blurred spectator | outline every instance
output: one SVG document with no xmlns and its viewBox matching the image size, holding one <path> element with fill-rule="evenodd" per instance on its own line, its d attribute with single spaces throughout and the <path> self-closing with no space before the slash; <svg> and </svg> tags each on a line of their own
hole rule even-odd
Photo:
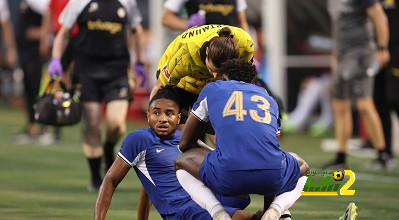
<svg viewBox="0 0 399 220">
<path fill-rule="evenodd" d="M 294 110 L 289 113 L 287 118 L 283 122 L 282 128 L 284 133 L 290 133 L 299 131 L 304 129 L 311 124 L 309 128 L 309 136 L 316 137 L 325 134 L 332 125 L 333 123 L 333 115 L 330 100 L 329 88 L 330 86 L 330 76 L 326 73 L 318 77 L 309 77 L 302 81 L 301 91 L 299 92 L 297 104 Z M 318 105 L 320 103 L 320 114 L 316 121 L 312 121 L 312 114 Z"/>
<path fill-rule="evenodd" d="M 378 0 L 329 0 L 328 4 L 333 26 L 332 30 L 335 43 L 334 59 L 332 67 L 333 71 L 332 92 L 332 103 L 335 120 L 335 131 L 339 146 L 336 159 L 330 163 L 326 164 L 324 168 L 335 169 L 346 169 L 346 153 L 347 143 L 352 134 L 353 126 L 351 107 L 351 99 L 355 100 L 357 108 L 361 117 L 364 122 L 370 136 L 373 147 L 379 150 L 378 160 L 384 168 L 386 165 L 387 156 L 384 151 L 385 147 L 385 142 L 381 122 L 375 107 L 372 97 L 372 90 L 373 76 L 367 70 L 376 64 L 381 67 L 386 65 L 389 60 L 388 43 L 389 34 L 387 18 Z"/>
<path fill-rule="evenodd" d="M 197 0 L 167 0 L 165 3 L 165 8 L 161 23 L 166 27 L 176 30 L 185 30 L 194 26 L 200 26 L 206 24 L 223 24 L 241 27 L 242 28 L 247 31 L 249 30 L 246 18 L 245 10 L 247 6 L 246 4 L 246 0 L 229 0 L 215 1 L 207 0 L 203 1 Z M 179 18 L 179 14 L 183 8 L 185 8 L 188 14 L 188 19 Z M 201 15 L 200 10 L 206 13 Z"/>
<path fill-rule="evenodd" d="M 387 16 L 389 25 L 389 34 L 390 38 L 388 47 L 391 57 L 391 59 L 386 68 L 383 68 L 380 73 L 376 75 L 374 85 L 374 101 L 382 123 L 386 145 L 386 152 L 389 158 L 387 165 L 388 168 L 393 168 L 396 166 L 396 162 L 394 158 L 394 153 L 392 149 L 392 130 L 391 109 L 399 116 L 399 40 L 399 1 L 394 1 L 385 0 L 381 2 Z"/>
<path fill-rule="evenodd" d="M 126 130 L 125 122 L 133 85 L 131 73 L 129 70 L 130 58 L 128 46 L 133 46 L 129 42 L 131 31 L 135 34 L 136 72 L 138 64 L 142 62 L 141 57 L 141 51 L 142 27 L 140 23 L 142 19 L 135 0 L 115 1 L 101 0 L 97 1 L 85 0 L 70 0 L 59 18 L 61 27 L 55 38 L 52 52 L 52 56 L 49 66 L 49 74 L 53 77 L 62 77 L 62 72 L 61 56 L 64 50 L 63 45 L 67 42 L 71 30 L 77 23 L 79 27 L 74 55 L 74 74 L 77 74 L 80 84 L 81 99 L 84 109 L 84 136 L 83 151 L 88 162 L 91 174 L 91 178 L 87 191 L 98 191 L 102 181 L 100 169 L 102 156 L 104 156 L 106 171 L 111 166 L 115 158 L 114 153 L 114 147 Z M 105 143 L 102 143 L 101 136 L 102 108 L 100 104 L 105 100 L 105 120 L 107 127 Z"/>
<path fill-rule="evenodd" d="M 41 37 L 40 42 L 40 53 L 44 58 L 49 56 L 50 49 L 54 35 L 58 32 L 61 26 L 58 20 L 61 13 L 64 8 L 69 0 L 49 0 L 48 6 L 45 11 L 42 21 Z M 75 42 L 74 38 L 78 32 L 78 27 L 76 24 L 72 29 L 70 34 L 71 38 L 63 54 L 62 59 L 63 69 L 64 73 L 72 62 L 74 42 Z"/>
<path fill-rule="evenodd" d="M 7 0 L 0 0 L 0 14 L 1 32 L 1 36 L 5 46 L 5 56 L 4 61 L 6 66 L 11 68 L 15 67 L 15 66 L 17 62 L 17 54 L 15 45 L 13 28 L 12 27 L 10 18 L 10 14 Z"/>
<path fill-rule="evenodd" d="M 24 0 L 20 2 L 20 9 L 17 21 L 16 32 L 16 37 L 18 48 L 19 62 L 24 74 L 23 83 L 24 81 L 25 98 L 26 102 L 25 105 L 28 115 L 28 123 L 22 132 L 16 135 L 15 139 L 20 143 L 25 143 L 37 139 L 42 144 L 52 144 L 55 140 L 54 134 L 50 133 L 47 126 L 38 126 L 35 122 L 33 105 L 35 104 L 39 91 L 42 73 L 42 67 L 45 60 L 39 56 L 39 49 L 40 33 L 42 14 L 47 6 L 48 1 Z"/>
</svg>

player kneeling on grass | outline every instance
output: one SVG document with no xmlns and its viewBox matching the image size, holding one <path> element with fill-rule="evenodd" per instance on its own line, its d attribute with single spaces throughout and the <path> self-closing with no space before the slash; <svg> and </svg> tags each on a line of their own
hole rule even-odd
<svg viewBox="0 0 399 220">
<path fill-rule="evenodd" d="M 138 212 L 138 219 L 148 219 L 149 209 L 151 205 L 151 201 L 163 219 L 185 219 L 189 220 L 196 219 L 202 220 L 207 219 L 212 219 L 208 212 L 195 203 L 181 186 L 176 177 L 174 169 L 174 160 L 180 153 L 177 146 L 180 138 L 181 132 L 176 129 L 180 119 L 179 97 L 175 89 L 168 86 L 160 89 L 150 101 L 147 116 L 149 127 L 137 130 L 128 134 L 123 141 L 122 146 L 115 161 L 107 173 L 100 188 L 96 203 L 95 212 L 95 219 L 104 219 L 111 203 L 113 193 L 118 185 L 124 178 L 128 171 L 133 167 L 144 188 L 148 195 L 140 197 Z M 260 211 L 257 216 L 242 210 L 246 208 L 250 202 L 250 198 L 232 197 L 217 196 L 228 213 L 235 219 L 250 219 L 253 217 L 259 217 L 263 214 Z"/>
<path fill-rule="evenodd" d="M 180 140 L 179 147 L 183 153 L 179 155 L 175 162 L 177 178 L 183 187 L 198 204 L 205 209 L 216 219 L 230 219 L 220 202 L 213 196 L 213 192 L 223 195 L 236 196 L 246 194 L 257 194 L 265 196 L 265 202 L 274 199 L 270 206 L 266 205 L 267 210 L 262 219 L 279 219 L 282 212 L 290 207 L 300 196 L 307 178 L 305 174 L 309 168 L 306 162 L 297 155 L 285 152 L 280 149 L 280 144 L 276 134 L 280 132 L 280 123 L 277 103 L 266 91 L 265 89 L 250 83 L 256 75 L 255 67 L 249 62 L 239 59 L 233 59 L 223 63 L 217 74 L 221 74 L 223 80 L 219 80 L 208 84 L 204 87 L 192 109 L 187 121 Z M 216 133 L 216 149 L 208 153 L 206 144 L 198 142 L 208 122 L 212 124 Z"/>
</svg>

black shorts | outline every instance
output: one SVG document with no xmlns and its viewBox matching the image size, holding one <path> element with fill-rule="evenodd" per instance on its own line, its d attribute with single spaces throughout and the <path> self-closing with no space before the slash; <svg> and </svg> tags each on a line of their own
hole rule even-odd
<svg viewBox="0 0 399 220">
<path fill-rule="evenodd" d="M 81 92 L 80 98 L 81 102 L 101 102 L 103 99 L 107 103 L 114 100 L 125 100 L 132 101 L 132 89 L 130 86 L 128 76 L 124 76 L 111 79 L 106 79 L 96 78 L 90 75 L 85 75 L 81 74 L 79 77 L 80 85 L 80 94 Z"/>
<path fill-rule="evenodd" d="M 181 106 L 180 105 L 181 118 L 179 124 L 185 124 L 187 120 L 189 114 L 192 108 L 193 104 L 197 101 L 198 97 L 198 95 L 192 93 L 185 90 L 181 88 L 177 88 L 178 91 L 180 96 L 180 100 Z M 204 131 L 208 134 L 215 134 L 215 132 L 210 122 L 209 122 L 206 127 L 206 131 Z"/>
</svg>

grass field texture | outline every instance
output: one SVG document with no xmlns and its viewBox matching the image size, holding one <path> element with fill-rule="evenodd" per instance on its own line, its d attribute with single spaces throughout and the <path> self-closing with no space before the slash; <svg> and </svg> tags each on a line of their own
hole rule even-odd
<svg viewBox="0 0 399 220">
<path fill-rule="evenodd" d="M 81 148 L 81 129 L 80 125 L 62 128 L 62 140 L 54 145 L 44 146 L 34 143 L 22 145 L 16 144 L 12 135 L 20 131 L 25 121 L 25 115 L 22 111 L 13 110 L 3 105 L 0 108 L 0 219 L 14 220 L 31 219 L 93 219 L 93 216 L 96 194 L 87 192 L 86 187 L 89 181 L 88 167 Z M 399 169 L 387 172 L 366 169 L 366 164 L 370 163 L 371 159 L 358 158 L 349 156 L 348 160 L 350 169 L 356 173 L 356 182 L 349 188 L 356 190 L 355 196 L 302 196 L 290 210 L 294 219 L 338 219 L 343 213 L 349 202 L 355 202 L 358 207 L 358 219 L 399 219 Z M 140 184 L 133 169 L 120 185 L 114 195 L 107 219 L 136 219 L 136 212 L 138 191 Z M 282 141 L 282 148 L 286 151 L 292 151 L 301 155 L 314 170 L 333 158 L 335 154 L 322 152 L 320 148 L 321 138 L 310 138 L 305 135 L 286 135 Z M 251 205 L 246 209 L 251 212 L 255 212 L 263 207 L 262 197 L 253 195 Z M 128 131 L 147 126 L 144 121 L 128 123 Z M 152 209 L 150 215 L 151 220 L 161 219 L 156 210 Z"/>
</svg>

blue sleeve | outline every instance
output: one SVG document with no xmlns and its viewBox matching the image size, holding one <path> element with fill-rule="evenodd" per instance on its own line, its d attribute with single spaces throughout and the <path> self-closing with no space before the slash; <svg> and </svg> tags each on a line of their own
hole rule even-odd
<svg viewBox="0 0 399 220">
<path fill-rule="evenodd" d="M 192 109 L 194 110 L 198 108 L 200 104 L 201 101 L 207 98 L 208 94 L 209 94 L 209 90 L 211 90 L 212 86 L 213 83 L 209 83 L 211 84 L 207 84 L 201 91 L 198 97 L 196 102 L 193 105 Z"/>
<path fill-rule="evenodd" d="M 137 163 L 145 153 L 149 146 L 150 146 L 150 142 L 149 138 L 146 134 L 148 133 L 143 130 L 139 130 L 130 133 L 125 137 L 122 143 L 121 149 L 119 151 L 118 155 L 126 162 L 131 166 L 135 166 Z"/>
</svg>

